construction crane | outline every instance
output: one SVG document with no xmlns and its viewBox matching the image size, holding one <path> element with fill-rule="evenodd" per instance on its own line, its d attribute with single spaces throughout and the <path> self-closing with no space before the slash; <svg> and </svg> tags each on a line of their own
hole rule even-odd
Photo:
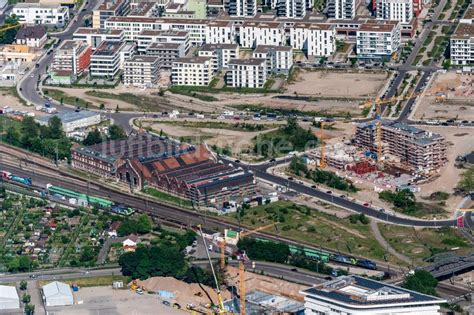
<svg viewBox="0 0 474 315">
<path fill-rule="evenodd" d="M 245 315 L 246 313 L 246 302 L 245 298 L 246 296 L 245 273 L 245 267 L 244 263 L 242 259 L 239 259 L 239 284 L 240 306 L 240 315 Z M 279 222 L 276 222 L 271 224 L 259 227 L 253 230 L 239 233 L 239 238 L 247 236 L 258 232 L 269 228 L 274 226 L 276 227 L 278 223 Z"/>
<path fill-rule="evenodd" d="M 377 103 L 376 104 L 376 120 L 377 118 L 376 127 L 376 134 L 377 154 L 377 162 L 380 166 L 382 163 L 382 158 L 383 152 L 382 143 L 382 130 L 381 113 L 381 109 L 380 102 L 379 102 Z"/>
<path fill-rule="evenodd" d="M 364 109 L 370 107 L 371 107 L 375 104 L 381 104 L 379 105 L 387 104 L 400 101 L 408 100 L 414 98 L 415 98 L 421 95 L 421 93 L 412 93 L 412 94 L 408 96 L 404 96 L 396 97 L 394 96 L 390 98 L 386 99 L 383 100 L 377 97 L 375 100 L 369 100 L 359 106 L 359 108 Z"/>
<path fill-rule="evenodd" d="M 474 210 L 474 208 L 460 208 L 458 209 L 457 210 L 457 211 L 464 212 L 473 212 Z"/>
<path fill-rule="evenodd" d="M 214 279 L 216 287 L 216 291 L 218 299 L 218 310 L 217 314 L 224 314 L 226 313 L 222 297 L 220 290 L 220 288 L 215 272 L 211 259 L 206 241 L 203 233 L 201 225 L 198 225 L 199 230 L 201 235 L 209 262 L 210 266 Z"/>
<path fill-rule="evenodd" d="M 326 164 L 325 147 L 324 132 L 324 128 L 325 122 L 323 121 L 320 122 L 321 134 L 320 138 L 321 142 L 321 156 L 319 168 L 323 169 L 327 166 Z"/>
<path fill-rule="evenodd" d="M 0 28 L 0 32 L 3 32 L 10 29 L 16 28 L 22 26 L 19 24 L 15 24 L 17 25 L 11 25 L 6 27 Z"/>
</svg>

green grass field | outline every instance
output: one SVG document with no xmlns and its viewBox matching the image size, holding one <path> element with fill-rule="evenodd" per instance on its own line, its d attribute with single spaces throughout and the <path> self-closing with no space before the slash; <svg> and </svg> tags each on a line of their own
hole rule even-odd
<svg viewBox="0 0 474 315">
<path fill-rule="evenodd" d="M 98 107 L 93 105 L 92 103 L 84 100 L 83 99 L 74 97 L 60 90 L 47 88 L 44 88 L 43 91 L 45 95 L 52 98 L 61 103 L 77 106 L 87 108 L 93 108 L 97 109 Z"/>
<path fill-rule="evenodd" d="M 155 111 L 161 111 L 167 109 L 166 107 L 169 103 L 166 99 L 133 94 L 131 93 L 121 93 L 117 94 L 108 92 L 95 90 L 91 90 L 84 93 L 90 96 L 99 98 L 119 100 L 136 106 L 142 110 Z"/>
<path fill-rule="evenodd" d="M 149 195 L 166 202 L 184 207 L 191 208 L 192 208 L 192 203 L 188 200 L 183 199 L 176 196 L 165 193 L 153 188 L 149 187 L 145 187 L 142 191 L 144 193 Z"/>
<path fill-rule="evenodd" d="M 75 284 L 81 287 L 108 286 L 112 286 L 113 281 L 123 281 L 125 287 L 131 280 L 130 278 L 125 276 L 119 275 L 113 275 L 108 276 L 90 277 L 84 278 L 62 279 L 57 280 L 66 283 L 69 285 Z M 45 281 L 41 280 L 43 281 L 39 281 L 39 285 L 42 286 L 51 282 L 52 281 Z"/>
</svg>

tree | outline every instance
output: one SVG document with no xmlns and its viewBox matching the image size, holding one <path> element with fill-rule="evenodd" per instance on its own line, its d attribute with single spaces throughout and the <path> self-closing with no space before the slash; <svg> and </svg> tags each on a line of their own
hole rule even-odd
<svg viewBox="0 0 474 315">
<path fill-rule="evenodd" d="M 12 44 L 15 40 L 18 29 L 19 28 L 10 28 L 10 29 L 0 32 L 0 44 Z M 4 20 L 4 24 L 1 26 L 4 27 L 13 26 L 18 25 L 18 19 L 15 15 L 11 15 Z"/>
<path fill-rule="evenodd" d="M 105 106 L 102 102 L 99 107 L 100 110 L 104 110 L 105 108 Z"/>
<path fill-rule="evenodd" d="M 101 143 L 103 139 L 102 140 L 102 135 L 99 130 L 95 129 L 88 133 L 87 137 L 83 140 L 83 144 L 87 146 L 93 145 L 96 144 Z"/>
<path fill-rule="evenodd" d="M 27 288 L 27 282 L 24 280 L 23 279 L 20 283 L 20 290 L 25 291 Z"/>
<path fill-rule="evenodd" d="M 114 124 L 109 127 L 109 138 L 112 140 L 119 140 L 126 139 L 127 137 L 125 130 L 121 127 L 117 125 Z"/>
<path fill-rule="evenodd" d="M 85 246 L 82 250 L 80 257 L 80 261 L 83 263 L 87 263 L 93 261 L 95 258 L 96 257 L 94 249 L 90 246 Z"/>
<path fill-rule="evenodd" d="M 48 122 L 49 132 L 49 137 L 53 139 L 60 139 L 64 137 L 63 128 L 62 124 L 61 119 L 56 116 L 54 116 L 50 118 Z"/>
<path fill-rule="evenodd" d="M 461 179 L 458 184 L 458 188 L 459 188 L 466 192 L 471 193 L 474 191 L 474 167 L 472 167 L 468 169 L 461 175 Z"/>
<path fill-rule="evenodd" d="M 443 62 L 443 69 L 448 70 L 450 69 L 451 65 L 451 60 L 449 59 L 445 59 Z"/>
<path fill-rule="evenodd" d="M 26 304 L 28 305 L 25 305 L 25 314 L 28 315 L 33 315 L 35 311 L 35 305 L 30 304 Z"/>
<path fill-rule="evenodd" d="M 5 141 L 10 144 L 16 146 L 20 144 L 20 135 L 17 129 L 12 127 L 9 127 L 5 136 Z"/>
<path fill-rule="evenodd" d="M 140 234 L 145 234 L 150 232 L 152 228 L 152 225 L 148 215 L 144 214 L 139 217 L 137 224 L 137 232 Z"/>
<path fill-rule="evenodd" d="M 25 293 L 26 294 L 23 294 L 22 298 L 22 302 L 26 304 L 28 304 L 31 300 L 31 296 Z"/>
<path fill-rule="evenodd" d="M 266 242 L 259 241 L 253 238 L 244 238 L 239 240 L 237 247 L 241 250 L 245 251 L 249 257 L 254 260 L 263 260 L 271 262 L 284 263 L 286 262 L 290 254 L 289 247 L 287 244 L 271 242 L 272 241 Z"/>
<path fill-rule="evenodd" d="M 432 295 L 436 295 L 436 291 L 435 289 L 437 285 L 438 281 L 428 272 L 424 270 L 416 270 L 413 274 L 407 277 L 402 285 L 402 287 L 425 294 Z"/>
</svg>

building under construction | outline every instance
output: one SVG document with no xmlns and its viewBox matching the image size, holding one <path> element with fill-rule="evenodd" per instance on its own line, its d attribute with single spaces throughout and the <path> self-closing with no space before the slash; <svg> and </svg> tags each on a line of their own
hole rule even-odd
<svg viewBox="0 0 474 315">
<path fill-rule="evenodd" d="M 447 159 L 447 145 L 446 140 L 442 135 L 423 130 L 397 121 L 381 120 L 381 136 L 383 157 L 387 157 L 389 155 L 398 159 L 400 163 L 410 170 L 418 172 L 430 172 L 438 169 L 446 163 Z M 376 120 L 359 124 L 356 131 L 355 140 L 356 145 L 362 149 L 372 152 L 377 152 L 377 135 Z"/>
</svg>

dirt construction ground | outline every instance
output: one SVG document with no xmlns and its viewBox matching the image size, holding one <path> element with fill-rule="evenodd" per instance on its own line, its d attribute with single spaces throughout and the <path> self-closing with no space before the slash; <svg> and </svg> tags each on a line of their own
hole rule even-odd
<svg viewBox="0 0 474 315">
<path fill-rule="evenodd" d="M 421 188 L 421 196 L 428 196 L 432 193 L 438 191 L 443 191 L 452 193 L 460 178 L 460 174 L 465 170 L 454 167 L 456 157 L 460 155 L 464 155 L 474 150 L 474 144 L 473 137 L 474 129 L 466 127 L 424 127 L 424 129 L 441 134 L 441 135 L 445 136 L 448 143 L 447 154 L 448 161 L 447 165 L 442 168 L 439 173 L 439 177 L 432 182 L 420 186 Z M 451 196 L 447 201 L 447 211 L 453 212 L 462 198 L 458 196 Z"/>
<path fill-rule="evenodd" d="M 146 293 L 141 296 L 130 290 L 115 290 L 109 287 L 90 287 L 86 288 L 81 288 L 75 295 L 75 302 L 80 304 L 76 304 L 71 306 L 57 307 L 47 307 L 48 314 L 67 315 L 94 315 L 98 314 L 117 315 L 146 315 L 150 314 L 165 315 L 181 315 L 189 313 L 179 310 L 163 305 L 161 300 L 155 295 L 151 295 Z"/>
<path fill-rule="evenodd" d="M 383 87 L 385 81 L 388 77 L 388 73 L 350 73 L 338 72 L 317 71 L 313 72 L 301 72 L 297 78 L 295 83 L 289 85 L 287 91 L 290 94 L 306 95 L 330 97 L 353 98 L 363 98 L 373 96 Z"/>
<path fill-rule="evenodd" d="M 448 120 L 446 119 L 474 120 L 474 77 L 469 75 L 450 72 L 448 73 L 437 73 L 427 90 L 428 91 L 417 106 L 412 119 L 425 119 L 423 120 L 437 119 Z M 436 93 L 445 93 L 447 99 L 443 102 L 436 102 Z"/>
</svg>

